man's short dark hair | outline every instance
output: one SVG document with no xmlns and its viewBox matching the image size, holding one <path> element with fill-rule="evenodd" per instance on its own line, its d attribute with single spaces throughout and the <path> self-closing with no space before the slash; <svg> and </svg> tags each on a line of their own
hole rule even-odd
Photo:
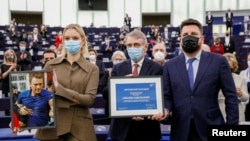
<svg viewBox="0 0 250 141">
<path fill-rule="evenodd" d="M 203 34 L 203 28 L 201 24 L 198 20 L 194 19 L 190 19 L 192 18 L 188 19 L 187 19 L 182 22 L 180 28 L 180 34 L 182 31 L 182 29 L 184 26 L 193 25 L 197 26 L 200 30 L 201 34 Z"/>
<path fill-rule="evenodd" d="M 43 52 L 43 57 L 44 59 L 44 54 L 49 53 L 54 53 L 55 59 L 57 56 L 56 52 L 50 49 L 48 49 Z"/>
</svg>

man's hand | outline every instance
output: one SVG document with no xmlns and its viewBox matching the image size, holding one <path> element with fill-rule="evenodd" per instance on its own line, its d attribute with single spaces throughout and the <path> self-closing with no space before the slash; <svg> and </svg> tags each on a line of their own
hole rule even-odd
<svg viewBox="0 0 250 141">
<path fill-rule="evenodd" d="M 161 121 L 166 119 L 169 115 L 169 111 L 166 109 L 164 109 L 164 113 L 162 113 L 156 114 L 150 117 L 148 117 L 149 119 L 154 120 Z"/>
<path fill-rule="evenodd" d="M 24 106 L 19 109 L 19 113 L 22 115 L 32 115 L 32 110 L 28 108 L 25 106 Z"/>
<path fill-rule="evenodd" d="M 143 117 L 135 116 L 137 117 L 132 117 L 132 120 L 139 121 L 143 121 L 144 119 L 144 117 Z"/>
</svg>

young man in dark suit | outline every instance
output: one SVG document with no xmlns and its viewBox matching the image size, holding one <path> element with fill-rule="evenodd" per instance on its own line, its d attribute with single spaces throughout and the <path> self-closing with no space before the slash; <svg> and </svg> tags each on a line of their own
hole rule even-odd
<svg viewBox="0 0 250 141">
<path fill-rule="evenodd" d="M 130 57 L 130 59 L 115 65 L 112 69 L 111 76 L 121 76 L 128 77 L 145 76 L 158 75 L 162 75 L 162 66 L 147 58 L 145 56 L 147 49 L 147 39 L 144 33 L 138 30 L 134 30 L 126 35 L 126 41 L 125 43 L 127 47 L 128 54 Z M 143 140 L 152 141 L 160 141 L 161 137 L 160 121 L 164 120 L 166 118 L 166 114 L 160 113 L 155 115 L 144 117 L 139 116 L 126 118 L 115 118 L 111 119 L 111 122 L 109 134 L 113 141 L 145 141 Z M 108 94 L 108 90 L 106 88 L 104 93 Z M 136 64 L 138 68 L 136 73 L 133 71 L 136 70 Z M 113 106 L 115 105 L 110 105 Z"/>
<path fill-rule="evenodd" d="M 202 51 L 201 46 L 204 41 L 204 37 L 202 33 L 202 26 L 199 21 L 192 19 L 187 19 L 182 22 L 180 28 L 180 34 L 181 38 L 180 43 L 184 52 L 176 57 L 169 60 L 163 67 L 163 91 L 165 99 L 165 106 L 171 114 L 171 141 L 208 141 L 208 125 L 237 125 L 239 120 L 238 100 L 234 81 L 227 61 L 224 56 L 208 52 Z M 226 111 L 227 116 L 226 123 L 224 120 L 218 104 L 218 93 L 221 89 L 225 97 Z"/>
</svg>

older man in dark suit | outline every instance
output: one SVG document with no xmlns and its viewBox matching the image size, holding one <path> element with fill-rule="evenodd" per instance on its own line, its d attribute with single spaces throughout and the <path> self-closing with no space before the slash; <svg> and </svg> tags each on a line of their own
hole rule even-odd
<svg viewBox="0 0 250 141">
<path fill-rule="evenodd" d="M 180 27 L 181 43 L 183 51 L 182 54 L 170 60 L 164 65 L 163 72 L 163 88 L 165 99 L 165 105 L 172 117 L 171 126 L 171 141 L 208 141 L 208 129 L 209 125 L 237 125 L 239 120 L 238 100 L 235 86 L 227 60 L 223 56 L 208 52 L 202 51 L 201 46 L 204 41 L 204 37 L 202 35 L 202 26 L 196 19 L 188 19 L 183 21 Z M 222 90 L 225 97 L 226 111 L 227 116 L 226 123 L 224 120 L 218 104 L 218 94 L 219 90 Z"/>
<path fill-rule="evenodd" d="M 118 64 L 113 66 L 112 72 L 112 76 L 121 76 L 128 77 L 132 76 L 134 77 L 139 75 L 140 76 L 162 75 L 162 66 L 146 58 L 145 56 L 147 49 L 147 40 L 145 34 L 138 30 L 135 30 L 127 34 L 126 39 L 126 44 L 128 52 L 130 59 Z M 159 141 L 161 138 L 160 121 L 165 119 L 167 115 L 160 113 L 149 117 L 140 117 L 140 116 L 128 118 L 115 118 L 111 119 L 110 134 L 109 134 L 113 141 L 145 141 L 143 140 L 152 141 Z M 108 94 L 106 88 L 106 94 Z"/>
</svg>

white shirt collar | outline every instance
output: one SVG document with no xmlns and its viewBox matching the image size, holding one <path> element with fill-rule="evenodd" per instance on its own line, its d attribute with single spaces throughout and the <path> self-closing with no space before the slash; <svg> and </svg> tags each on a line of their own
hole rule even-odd
<svg viewBox="0 0 250 141">
<path fill-rule="evenodd" d="M 194 58 L 197 58 L 195 59 L 199 61 L 200 59 L 202 50 L 200 49 L 199 51 Z M 185 61 L 187 64 L 188 62 L 187 61 L 191 58 L 189 57 L 185 54 L 185 53 L 184 51 Z"/>
<path fill-rule="evenodd" d="M 144 60 L 144 56 L 139 62 L 136 63 L 140 66 L 138 67 L 141 67 Z M 131 60 L 132 68 L 134 66 L 135 62 Z"/>
</svg>

